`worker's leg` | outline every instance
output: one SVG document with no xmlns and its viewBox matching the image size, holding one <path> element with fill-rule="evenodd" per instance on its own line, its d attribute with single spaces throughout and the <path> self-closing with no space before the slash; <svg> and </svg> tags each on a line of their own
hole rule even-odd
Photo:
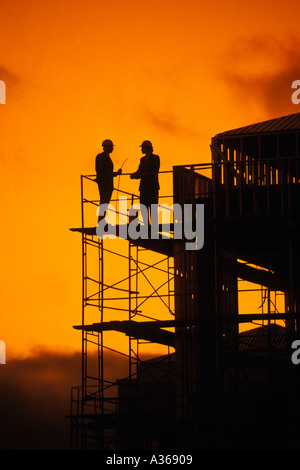
<svg viewBox="0 0 300 470">
<path fill-rule="evenodd" d="M 107 209 L 108 206 L 110 202 L 113 190 L 114 189 L 110 186 L 103 185 L 99 185 L 100 201 L 98 220 L 98 223 L 100 219 L 101 220 L 106 217 Z"/>
</svg>

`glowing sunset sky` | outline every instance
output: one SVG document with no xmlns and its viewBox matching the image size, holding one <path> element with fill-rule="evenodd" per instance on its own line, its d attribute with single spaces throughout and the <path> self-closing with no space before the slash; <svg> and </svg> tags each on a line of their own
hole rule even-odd
<svg viewBox="0 0 300 470">
<path fill-rule="evenodd" d="M 300 78 L 299 21 L 299 0 L 273 1 L 256 0 L 239 3 L 235 1 L 157 0 L 80 0 L 50 1 L 0 0 L 0 80 L 5 80 L 7 92 L 6 104 L 0 106 L 1 215 L 1 300 L 0 339 L 6 342 L 8 358 L 29 353 L 31 348 L 41 344 L 54 349 L 69 350 L 80 348 L 80 337 L 71 327 L 81 321 L 81 239 L 68 228 L 80 225 L 80 174 L 94 174 L 94 160 L 104 138 L 111 138 L 116 146 L 112 156 L 117 169 L 128 157 L 124 172 L 135 171 L 140 157 L 139 145 L 143 139 L 150 139 L 161 158 L 161 170 L 170 170 L 174 164 L 209 162 L 211 158 L 209 146 L 211 137 L 219 132 L 283 115 L 300 111 L 291 101 L 291 83 Z M 124 177 L 120 184 L 129 188 L 129 179 Z M 131 183 L 133 190 L 137 192 L 137 183 Z"/>
</svg>

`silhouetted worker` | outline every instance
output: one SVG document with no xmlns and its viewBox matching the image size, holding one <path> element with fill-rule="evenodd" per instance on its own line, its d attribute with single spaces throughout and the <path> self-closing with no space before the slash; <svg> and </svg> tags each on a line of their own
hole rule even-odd
<svg viewBox="0 0 300 470">
<path fill-rule="evenodd" d="M 96 180 L 98 185 L 100 197 L 100 205 L 105 204 L 108 206 L 112 195 L 113 189 L 113 178 L 121 174 L 122 170 L 120 169 L 116 172 L 114 172 L 114 167 L 113 162 L 110 156 L 113 150 L 114 146 L 112 140 L 107 139 L 102 142 L 103 152 L 97 155 L 95 164 L 96 168 Z M 104 212 L 102 209 L 102 216 L 99 215 L 98 221 L 106 216 L 106 207 Z"/>
<path fill-rule="evenodd" d="M 158 195 L 160 187 L 159 186 L 158 174 L 160 166 L 160 156 L 153 154 L 153 147 L 151 141 L 145 140 L 141 145 L 141 152 L 145 155 L 140 159 L 140 163 L 137 171 L 130 175 L 131 179 L 140 179 L 139 192 L 140 190 L 140 204 L 146 206 L 148 214 L 148 221 L 151 215 L 151 223 L 154 223 L 154 217 L 157 223 L 157 210 L 151 210 L 151 204 L 155 204 L 158 205 Z"/>
</svg>

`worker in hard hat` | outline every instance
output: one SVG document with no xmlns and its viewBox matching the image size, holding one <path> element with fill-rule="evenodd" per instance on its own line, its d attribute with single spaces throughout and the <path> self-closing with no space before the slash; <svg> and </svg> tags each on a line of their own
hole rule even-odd
<svg viewBox="0 0 300 470">
<path fill-rule="evenodd" d="M 157 221 L 157 211 L 159 188 L 159 180 L 158 175 L 160 167 L 160 157 L 154 154 L 152 143 L 148 140 L 144 140 L 140 146 L 141 148 L 141 152 L 145 155 L 140 159 L 140 163 L 137 171 L 130 175 L 131 179 L 140 179 L 139 192 L 140 190 L 140 204 L 143 204 L 147 208 L 148 216 L 148 223 L 150 215 L 152 225 Z M 154 216 L 156 220 L 154 222 Z"/>
<path fill-rule="evenodd" d="M 108 206 L 113 192 L 113 179 L 122 173 L 122 169 L 119 169 L 116 173 L 114 170 L 114 165 L 110 155 L 113 151 L 114 145 L 112 141 L 107 139 L 102 142 L 103 152 L 98 154 L 96 157 L 95 165 L 96 169 L 96 181 L 98 185 L 100 197 L 100 205 L 104 205 Z M 99 217 L 99 220 L 105 217 L 106 213 L 105 207 L 102 207 L 101 214 Z"/>
</svg>

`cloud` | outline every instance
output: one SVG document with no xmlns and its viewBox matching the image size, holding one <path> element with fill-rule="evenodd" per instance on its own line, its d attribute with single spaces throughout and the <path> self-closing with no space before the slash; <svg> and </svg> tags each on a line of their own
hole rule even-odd
<svg viewBox="0 0 300 470">
<path fill-rule="evenodd" d="M 291 87 L 293 81 L 300 78 L 300 51 L 298 47 L 299 42 L 299 38 L 290 37 L 281 42 L 275 40 L 271 37 L 261 36 L 262 37 L 243 38 L 232 44 L 231 48 L 218 58 L 218 74 L 228 87 L 233 96 L 239 100 L 245 108 L 253 104 L 262 107 L 265 112 L 272 117 L 279 115 L 293 113 L 300 111 L 291 101 L 291 97 L 293 91 Z"/>
<path fill-rule="evenodd" d="M 147 120 L 151 125 L 162 132 L 173 136 L 180 137 L 195 137 L 199 136 L 199 133 L 184 126 L 179 123 L 175 115 L 170 113 L 164 112 L 155 112 L 148 109 L 143 109 L 143 118 Z"/>
<path fill-rule="evenodd" d="M 7 365 L 0 365 L 0 414 L 1 418 L 0 435 L 0 450 L 68 450 L 70 446 L 69 420 L 65 417 L 70 414 L 70 397 L 71 387 L 80 385 L 81 379 L 81 354 L 77 352 L 73 354 L 59 353 L 43 349 L 39 349 L 29 357 L 22 359 L 7 359 Z M 124 377 L 125 360 L 120 362 L 120 357 L 109 353 L 106 362 L 109 372 L 109 378 L 113 380 Z"/>
<path fill-rule="evenodd" d="M 19 77 L 15 74 L 2 65 L 0 65 L 0 80 L 2 80 L 7 84 L 16 85 L 19 81 Z"/>
</svg>

